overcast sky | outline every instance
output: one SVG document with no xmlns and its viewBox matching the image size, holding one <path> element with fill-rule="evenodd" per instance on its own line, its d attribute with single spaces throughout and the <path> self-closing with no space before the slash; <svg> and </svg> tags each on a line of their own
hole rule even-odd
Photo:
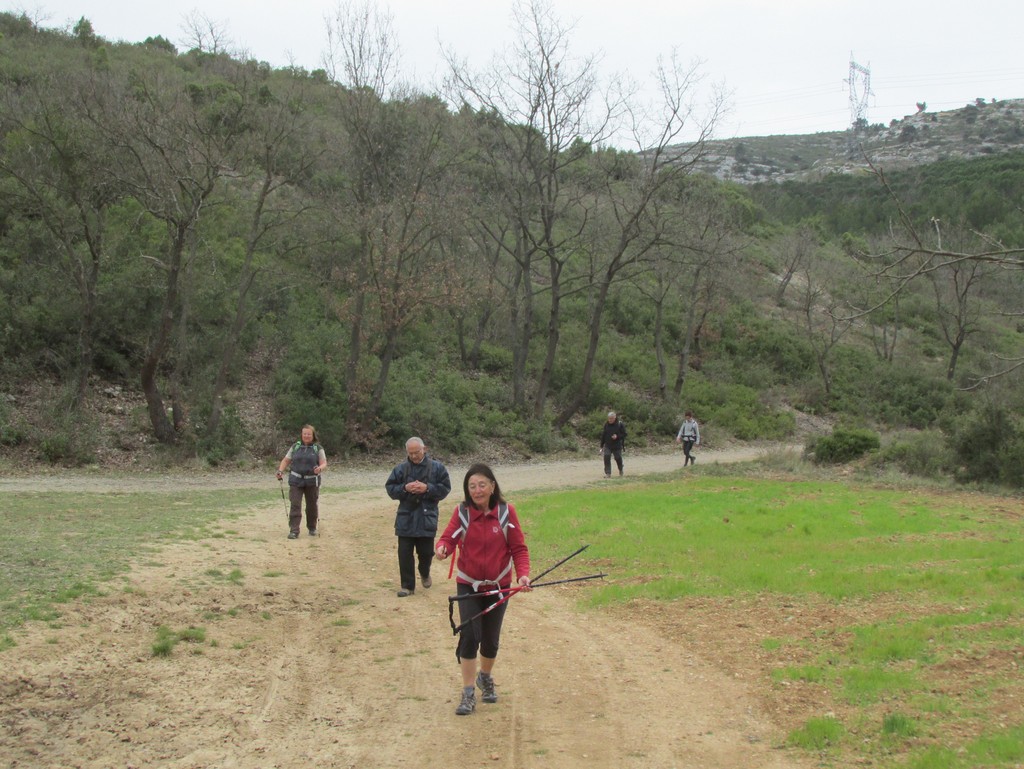
<svg viewBox="0 0 1024 769">
<path fill-rule="evenodd" d="M 958 108 L 977 99 L 1024 98 L 1024 61 L 1020 54 L 1020 38 L 1024 23 L 1024 3 L 1007 0 L 975 0 L 968 2 L 905 0 L 834 2 L 827 0 L 552 0 L 556 13 L 567 26 L 574 23 L 571 52 L 577 56 L 600 55 L 602 73 L 626 72 L 635 80 L 648 83 L 658 55 L 668 56 L 674 48 L 683 62 L 699 61 L 706 84 L 721 84 L 730 92 L 731 115 L 719 124 L 715 138 L 843 130 L 851 122 L 849 79 L 851 58 L 870 71 L 869 123 L 883 123 L 916 112 L 915 103 L 925 101 L 930 112 Z M 196 12 L 223 26 L 235 49 L 279 67 L 292 63 L 310 70 L 321 67 L 326 43 L 326 17 L 339 6 L 334 0 L 209 0 L 201 6 L 192 0 L 18 0 L 0 0 L 0 10 L 26 13 L 45 27 L 69 27 L 84 15 L 99 36 L 112 41 L 138 42 L 158 34 L 179 45 L 185 40 L 185 19 Z M 513 36 L 510 0 L 382 0 L 377 5 L 392 14 L 405 77 L 426 88 L 442 74 L 441 43 L 475 66 L 483 67 Z"/>
</svg>

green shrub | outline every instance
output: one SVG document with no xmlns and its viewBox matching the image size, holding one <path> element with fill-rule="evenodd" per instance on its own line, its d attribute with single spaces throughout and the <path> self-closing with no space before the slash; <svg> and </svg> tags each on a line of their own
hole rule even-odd
<svg viewBox="0 0 1024 769">
<path fill-rule="evenodd" d="M 952 438 L 953 447 L 959 464 L 957 479 L 963 482 L 983 482 L 1007 484 L 1017 486 L 1024 485 L 1024 436 L 1014 415 L 1003 405 L 988 404 L 957 421 L 957 428 Z"/>
<path fill-rule="evenodd" d="M 742 440 L 777 440 L 792 434 L 795 429 L 795 418 L 789 413 L 775 410 L 761 401 L 758 391 L 746 386 L 708 381 L 702 377 L 690 375 L 683 392 L 683 407 L 692 411 L 702 427 L 702 442 L 715 431 L 733 436 Z"/>
<path fill-rule="evenodd" d="M 95 461 L 95 449 L 98 442 L 98 430 L 95 422 L 82 411 L 57 403 L 44 414 L 44 424 L 36 430 L 39 437 L 37 447 L 42 457 L 49 463 L 70 466 L 82 466 Z"/>
<path fill-rule="evenodd" d="M 759 389 L 774 384 L 791 384 L 801 382 L 810 375 L 814 367 L 813 351 L 807 342 L 794 327 L 758 316 L 757 312 L 750 304 L 733 308 L 722 322 L 720 347 L 733 364 L 730 379 Z"/>
<path fill-rule="evenodd" d="M 393 362 L 380 416 L 394 445 L 402 445 L 412 435 L 421 436 L 427 444 L 441 452 L 466 453 L 475 449 L 481 429 L 481 408 L 476 396 L 476 382 L 456 371 L 438 367 L 435 362 L 416 352 Z"/>
<path fill-rule="evenodd" d="M 482 343 L 480 348 L 479 365 L 480 369 L 489 373 L 507 375 L 511 372 L 513 359 L 512 351 L 510 349 L 496 346 L 488 343 Z"/>
<path fill-rule="evenodd" d="M 2 403 L 0 403 L 0 445 L 9 446 L 17 446 L 27 442 L 29 434 L 28 430 L 20 424 L 16 423 L 10 413 L 10 410 Z"/>
<path fill-rule="evenodd" d="M 215 466 L 235 458 L 242 453 L 247 437 L 245 429 L 236 406 L 224 407 L 216 434 L 205 433 L 199 438 L 197 448 L 199 455 Z M 200 415 L 201 421 L 205 423 L 209 417 L 209 407 L 207 406 Z"/>
<path fill-rule="evenodd" d="M 812 455 L 814 462 L 818 464 L 838 464 L 851 461 L 861 457 L 871 451 L 879 450 L 880 440 L 878 433 L 864 429 L 837 427 L 830 436 L 821 436 L 807 443 L 807 452 Z"/>
<path fill-rule="evenodd" d="M 952 475 L 955 468 L 955 456 L 948 437 L 938 430 L 928 430 L 899 435 L 878 453 L 878 462 L 895 464 L 899 469 L 907 474 L 929 478 L 938 478 Z"/>
<path fill-rule="evenodd" d="M 338 377 L 338 373 L 319 355 L 301 354 L 289 356 L 279 367 L 275 381 L 275 391 L 277 395 L 275 406 L 288 433 L 297 435 L 302 424 L 313 424 L 317 429 L 320 439 L 329 451 L 338 451 L 343 448 L 331 442 L 346 435 L 346 401 L 343 384 Z"/>
</svg>

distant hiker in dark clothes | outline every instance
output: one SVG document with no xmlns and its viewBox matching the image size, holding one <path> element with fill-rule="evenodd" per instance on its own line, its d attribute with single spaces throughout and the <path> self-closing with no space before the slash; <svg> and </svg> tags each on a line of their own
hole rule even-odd
<svg viewBox="0 0 1024 769">
<path fill-rule="evenodd" d="M 443 463 L 428 457 L 423 439 L 413 436 L 406 443 L 407 459 L 394 468 L 386 482 L 386 491 L 391 498 L 399 501 L 395 523 L 395 533 L 398 538 L 398 558 L 400 574 L 400 586 L 397 597 L 406 597 L 414 594 L 416 585 L 416 557 L 423 588 L 432 586 L 430 571 L 438 522 L 438 503 L 450 494 L 451 486 L 449 474 Z"/>
<path fill-rule="evenodd" d="M 286 470 L 288 475 L 290 506 L 288 539 L 296 539 L 299 535 L 302 519 L 301 507 L 303 498 L 305 499 L 307 528 L 311 536 L 316 536 L 319 517 L 318 508 L 318 498 L 322 472 L 327 468 L 327 462 L 324 450 L 319 444 L 315 429 L 312 425 L 307 424 L 302 427 L 299 440 L 291 446 L 279 464 L 276 476 L 281 481 Z"/>
<path fill-rule="evenodd" d="M 457 594 L 462 597 L 511 587 L 513 567 L 517 582 L 525 591 L 530 589 L 530 561 L 528 548 L 515 509 L 503 499 L 499 485 L 491 468 L 478 462 L 469 468 L 463 480 L 464 500 L 456 508 L 436 547 L 436 556 L 443 561 L 459 548 L 457 563 Z M 507 603 L 502 603 L 481 616 L 477 616 L 501 600 L 503 594 L 469 598 L 459 601 L 460 618 L 465 625 L 460 634 L 457 655 L 461 666 L 462 692 L 456 715 L 469 715 L 476 707 L 476 687 L 480 688 L 483 703 L 496 703 L 498 698 L 491 673 L 497 656 L 503 619 Z"/>
<path fill-rule="evenodd" d="M 607 420 L 603 427 L 600 446 L 603 459 L 605 478 L 611 478 L 611 460 L 614 456 L 619 476 L 623 476 L 623 452 L 626 429 L 623 423 L 618 418 L 616 412 L 610 411 L 607 416 Z"/>
</svg>

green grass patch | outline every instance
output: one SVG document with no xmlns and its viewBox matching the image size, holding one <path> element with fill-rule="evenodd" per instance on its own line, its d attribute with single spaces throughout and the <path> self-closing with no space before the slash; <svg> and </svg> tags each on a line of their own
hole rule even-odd
<svg viewBox="0 0 1024 769">
<path fill-rule="evenodd" d="M 837 746 L 846 731 L 842 724 L 834 717 L 809 718 L 802 727 L 790 733 L 787 739 L 787 744 L 807 750 L 822 751 Z"/>
<path fill-rule="evenodd" d="M 819 666 L 807 666 L 788 666 L 778 669 L 772 671 L 772 679 L 776 681 L 782 681 L 786 680 L 819 683 L 826 681 L 826 670 Z"/>
<path fill-rule="evenodd" d="M 694 595 L 724 596 L 765 591 L 790 595 L 819 595 L 837 600 L 911 591 L 938 601 L 996 599 L 1021 586 L 1018 540 L 1012 534 L 1023 526 L 979 511 L 975 515 L 943 497 L 817 481 L 786 482 L 739 478 L 691 478 L 682 480 L 536 496 L 525 509 L 531 542 L 539 543 L 538 556 L 552 559 L 570 543 L 590 543 L 592 552 L 616 562 L 616 584 L 592 592 L 596 603 L 642 597 L 662 600 Z"/>
<path fill-rule="evenodd" d="M 883 734 L 894 737 L 903 738 L 908 738 L 914 736 L 917 732 L 917 728 L 914 720 L 910 717 L 903 713 L 896 712 L 887 714 L 883 717 L 882 730 Z"/>
<path fill-rule="evenodd" d="M 540 494 L 517 501 L 536 569 L 540 570 L 586 543 L 591 547 L 556 574 L 561 577 L 603 571 L 611 576 L 579 591 L 581 603 L 596 607 L 639 599 L 661 602 L 698 597 L 705 600 L 776 596 L 782 605 L 857 605 L 868 619 L 852 625 L 804 628 L 804 636 L 761 639 L 760 652 L 772 658 L 785 646 L 788 664 L 765 669 L 770 680 L 816 687 L 858 725 L 847 730 L 841 718 L 812 718 L 786 738 L 790 747 L 827 753 L 841 766 L 864 761 L 893 766 L 893 750 L 899 750 L 901 764 L 915 769 L 984 767 L 1017 768 L 1022 741 L 1016 728 L 998 728 L 986 712 L 1002 692 L 1024 689 L 1024 669 L 1005 664 L 1006 658 L 1018 656 L 1024 631 L 1024 574 L 1019 555 L 1024 519 L 1006 498 L 913 489 L 878 488 L 829 480 L 785 480 L 692 473 L 659 479 L 643 479 L 620 486 Z M 948 743 L 951 735 L 962 735 L 953 756 L 935 743 Z M 948 669 L 967 671 L 950 679 Z"/>
<path fill-rule="evenodd" d="M 178 489 L 166 492 L 131 493 L 118 491 L 109 493 L 12 491 L 4 494 L 5 532 L 0 545 L 0 631 L 9 631 L 28 621 L 55 621 L 59 616 L 61 603 L 101 595 L 102 585 L 127 572 L 133 560 L 160 565 L 154 556 L 163 543 L 210 538 L 224 521 L 267 503 L 267 492 L 248 489 L 239 490 L 191 491 Z M 232 572 L 226 578 L 233 582 L 242 580 Z"/>
<path fill-rule="evenodd" d="M 206 628 L 191 627 L 176 631 L 167 626 L 161 625 L 156 629 L 156 639 L 151 646 L 152 656 L 161 657 L 166 657 L 171 655 L 176 645 L 182 642 L 196 644 L 203 643 L 206 639 Z"/>
</svg>

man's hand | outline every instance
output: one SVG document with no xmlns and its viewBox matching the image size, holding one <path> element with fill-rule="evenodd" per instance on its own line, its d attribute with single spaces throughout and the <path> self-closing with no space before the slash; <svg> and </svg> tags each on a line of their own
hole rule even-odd
<svg viewBox="0 0 1024 769">
<path fill-rule="evenodd" d="M 405 485 L 406 491 L 413 494 L 424 494 L 428 489 L 427 484 L 421 481 L 411 481 Z"/>
<path fill-rule="evenodd" d="M 283 479 L 283 471 L 279 470 L 277 471 L 276 472 L 276 477 L 279 481 Z"/>
</svg>

